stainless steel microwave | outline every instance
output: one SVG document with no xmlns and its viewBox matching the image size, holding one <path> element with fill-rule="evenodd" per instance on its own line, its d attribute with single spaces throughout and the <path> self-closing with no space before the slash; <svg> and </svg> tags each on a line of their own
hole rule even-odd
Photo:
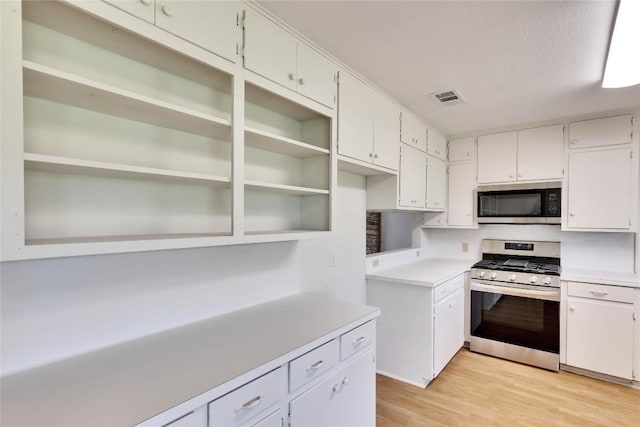
<svg viewBox="0 0 640 427">
<path fill-rule="evenodd" d="M 528 224 L 561 224 L 561 183 L 555 182 L 553 183 L 521 184 L 505 185 L 477 186 L 477 223 L 505 223 Z"/>
</svg>

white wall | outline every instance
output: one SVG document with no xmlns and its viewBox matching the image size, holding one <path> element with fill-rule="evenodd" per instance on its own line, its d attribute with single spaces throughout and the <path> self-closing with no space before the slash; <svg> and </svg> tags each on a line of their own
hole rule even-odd
<svg viewBox="0 0 640 427">
<path fill-rule="evenodd" d="M 410 248 L 412 247 L 412 234 L 414 223 L 413 213 L 387 212 L 382 212 L 381 217 L 381 252 Z"/>
<path fill-rule="evenodd" d="M 564 269 L 597 270 L 625 273 L 635 273 L 635 246 L 633 233 L 597 233 L 575 232 L 560 232 L 559 226 L 536 225 L 482 225 L 478 230 L 456 229 L 423 229 L 423 247 L 431 257 L 449 257 L 472 260 L 477 260 L 481 258 L 481 239 L 487 239 L 561 241 L 561 261 Z M 469 242 L 469 253 L 462 253 L 462 242 Z"/>
<path fill-rule="evenodd" d="M 365 271 L 366 233 L 366 181 L 365 177 L 346 172 L 339 171 L 335 211 L 337 220 L 334 226 L 335 232 L 333 238 L 318 240 L 308 240 L 299 242 L 301 250 L 301 286 L 304 291 L 323 293 L 341 299 L 358 303 L 366 303 Z M 331 255 L 335 255 L 335 266 L 330 266 Z"/>
<path fill-rule="evenodd" d="M 2 374 L 13 372 L 189 323 L 226 312 L 299 292 L 299 251 L 295 242 L 279 243 L 94 256 L 3 263 L 1 274 Z"/>
</svg>

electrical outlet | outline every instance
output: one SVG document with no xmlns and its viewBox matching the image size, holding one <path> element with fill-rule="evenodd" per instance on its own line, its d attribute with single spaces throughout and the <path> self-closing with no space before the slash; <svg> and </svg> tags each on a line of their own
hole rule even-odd
<svg viewBox="0 0 640 427">
<path fill-rule="evenodd" d="M 462 247 L 461 249 L 463 253 L 468 253 L 469 251 L 469 244 L 468 242 L 464 242 L 462 243 Z"/>
<path fill-rule="evenodd" d="M 331 267 L 335 267 L 336 263 L 336 255 L 334 253 L 330 253 L 329 258 L 329 266 Z"/>
<path fill-rule="evenodd" d="M 379 266 L 379 260 L 378 258 L 374 258 L 372 261 L 372 267 L 374 267 L 374 268 Z"/>
</svg>

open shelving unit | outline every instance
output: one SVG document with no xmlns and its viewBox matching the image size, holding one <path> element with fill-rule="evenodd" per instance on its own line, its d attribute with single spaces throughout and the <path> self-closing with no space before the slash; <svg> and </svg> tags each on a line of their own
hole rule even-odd
<svg viewBox="0 0 640 427">
<path fill-rule="evenodd" d="M 57 2 L 25 2 L 23 8 L 23 37 L 22 56 L 24 120 L 24 168 L 25 246 L 87 244 L 226 236 L 232 236 L 232 124 L 231 120 L 232 76 L 194 60 Z"/>
<path fill-rule="evenodd" d="M 330 231 L 331 157 L 331 117 L 297 104 L 257 86 L 247 83 L 245 87 L 245 127 L 244 131 L 245 147 L 244 173 L 245 183 L 245 234 Z"/>
</svg>

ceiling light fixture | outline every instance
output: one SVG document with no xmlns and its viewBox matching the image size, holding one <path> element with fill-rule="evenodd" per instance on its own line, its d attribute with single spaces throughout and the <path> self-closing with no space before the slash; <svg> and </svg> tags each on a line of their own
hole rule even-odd
<svg viewBox="0 0 640 427">
<path fill-rule="evenodd" d="M 640 84 L 640 1 L 636 0 L 620 0 L 613 34 L 609 50 L 602 86 L 604 88 L 615 88 L 631 86 L 636 84 Z"/>
</svg>

